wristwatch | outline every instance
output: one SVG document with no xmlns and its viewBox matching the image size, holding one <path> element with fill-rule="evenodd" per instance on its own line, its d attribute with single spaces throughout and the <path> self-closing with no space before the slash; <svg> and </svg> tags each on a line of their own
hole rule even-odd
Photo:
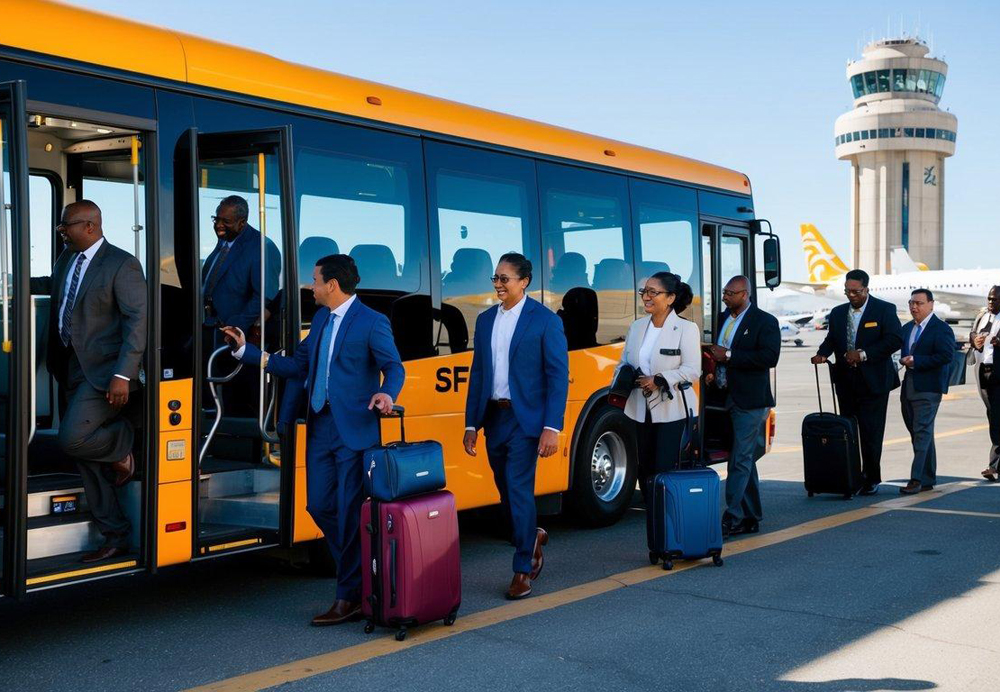
<svg viewBox="0 0 1000 692">
<path fill-rule="evenodd" d="M 730 350 L 726 350 L 725 355 L 726 359 L 729 360 L 731 359 L 732 355 L 732 351 Z"/>
</svg>

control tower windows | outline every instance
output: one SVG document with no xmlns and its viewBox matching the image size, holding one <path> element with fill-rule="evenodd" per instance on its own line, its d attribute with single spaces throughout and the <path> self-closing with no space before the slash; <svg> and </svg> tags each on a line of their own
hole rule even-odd
<svg viewBox="0 0 1000 692">
<path fill-rule="evenodd" d="M 835 138 L 835 144 L 838 145 L 862 140 L 907 137 L 911 137 L 942 140 L 956 142 L 956 132 L 939 128 L 880 128 L 880 129 L 857 131 L 840 135 Z"/>
<path fill-rule="evenodd" d="M 887 69 L 883 70 L 879 70 L 876 72 L 878 91 L 880 93 L 889 92 L 891 88 L 890 70 Z"/>
</svg>

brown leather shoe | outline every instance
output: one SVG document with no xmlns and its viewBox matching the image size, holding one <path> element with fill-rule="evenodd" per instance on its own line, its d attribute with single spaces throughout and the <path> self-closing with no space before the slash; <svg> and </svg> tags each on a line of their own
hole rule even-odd
<svg viewBox="0 0 1000 692">
<path fill-rule="evenodd" d="M 111 463 L 111 469 L 115 475 L 114 486 L 119 487 L 124 485 L 132 479 L 135 473 L 135 462 L 133 454 L 129 452 L 122 461 Z"/>
<path fill-rule="evenodd" d="M 916 480 L 910 480 L 905 487 L 900 487 L 900 493 L 909 495 L 916 494 L 921 491 L 921 483 Z"/>
<path fill-rule="evenodd" d="M 920 491 L 923 492 L 929 491 L 933 490 L 934 486 L 935 485 L 923 485 L 920 487 Z"/>
<path fill-rule="evenodd" d="M 523 573 L 515 573 L 510 585 L 505 593 L 505 597 L 509 600 L 519 600 L 531 595 L 531 586 L 529 574 Z"/>
<path fill-rule="evenodd" d="M 116 547 L 107 545 L 91 553 L 86 554 L 81 557 L 81 562 L 89 564 L 101 561 L 126 554 L 126 549 L 121 547 Z"/>
<path fill-rule="evenodd" d="M 327 626 L 341 624 L 345 622 L 359 620 L 361 616 L 361 606 L 360 602 L 352 602 L 338 598 L 327 613 L 314 617 L 310 623 L 314 626 Z"/>
<path fill-rule="evenodd" d="M 544 565 L 544 559 L 542 549 L 543 546 L 547 545 L 548 539 L 548 534 L 543 528 L 537 528 L 536 533 L 536 539 L 534 544 L 533 555 L 531 563 L 531 570 L 528 577 L 533 581 L 538 578 Z"/>
<path fill-rule="evenodd" d="M 987 481 L 992 482 L 996 482 L 1000 479 L 1000 475 L 998 475 L 997 471 L 989 467 L 981 471 L 981 474 Z"/>
</svg>

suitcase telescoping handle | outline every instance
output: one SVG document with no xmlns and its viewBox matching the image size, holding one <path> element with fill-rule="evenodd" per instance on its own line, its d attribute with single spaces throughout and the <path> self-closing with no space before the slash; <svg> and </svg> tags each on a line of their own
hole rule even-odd
<svg viewBox="0 0 1000 692">
<path fill-rule="evenodd" d="M 697 467 L 701 459 L 700 441 L 696 435 L 696 429 L 694 423 L 694 414 L 691 408 L 689 408 L 686 398 L 686 391 L 692 388 L 692 383 L 687 381 L 683 381 L 677 384 L 677 388 L 680 392 L 682 400 L 682 404 L 685 410 L 685 427 L 688 434 L 688 444 L 692 446 L 691 462 L 693 467 Z M 683 456 L 683 447 L 680 454 Z M 679 464 L 683 462 L 679 458 Z"/>
<path fill-rule="evenodd" d="M 405 408 L 397 404 L 394 404 L 390 413 L 383 416 L 376 408 L 375 413 L 380 418 L 398 418 L 400 422 L 400 442 L 405 444 L 405 429 L 404 422 Z M 381 425 L 379 425 L 379 433 L 380 447 L 381 445 Z"/>
<path fill-rule="evenodd" d="M 836 393 L 833 374 L 833 364 L 827 361 L 829 376 L 830 376 L 831 390 L 833 393 L 833 400 L 834 414 L 839 416 Z M 818 364 L 814 364 L 815 375 L 816 381 L 818 402 L 819 406 L 819 412 L 823 414 L 821 391 L 818 372 L 819 368 Z"/>
</svg>

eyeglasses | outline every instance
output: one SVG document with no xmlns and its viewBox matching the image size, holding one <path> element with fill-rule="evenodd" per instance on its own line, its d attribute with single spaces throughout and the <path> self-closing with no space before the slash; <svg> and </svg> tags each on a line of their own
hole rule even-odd
<svg viewBox="0 0 1000 692">
<path fill-rule="evenodd" d="M 86 223 L 89 221 L 85 219 L 74 220 L 76 221 L 65 222 L 61 222 L 55 226 L 55 230 L 65 229 L 80 223 Z"/>
<path fill-rule="evenodd" d="M 652 289 L 645 288 L 637 290 L 637 294 L 641 297 L 647 296 L 652 299 L 662 294 L 666 294 L 668 291 L 659 291 Z"/>
<path fill-rule="evenodd" d="M 868 289 L 864 288 L 859 289 L 845 289 L 844 294 L 850 296 L 859 296 L 864 294 L 864 292 Z"/>
<path fill-rule="evenodd" d="M 236 226 L 238 223 L 238 221 L 231 221 L 215 215 L 210 217 L 214 225 L 215 224 L 221 224 L 228 227 Z"/>
<path fill-rule="evenodd" d="M 747 289 L 742 289 L 737 291 L 727 290 L 723 290 L 723 295 L 726 297 L 733 297 L 742 293 L 747 292 Z"/>
<path fill-rule="evenodd" d="M 519 277 L 509 277 L 505 275 L 494 275 L 490 277 L 491 282 L 495 284 L 499 282 L 500 284 L 505 285 L 512 280 L 517 280 Z"/>
</svg>

